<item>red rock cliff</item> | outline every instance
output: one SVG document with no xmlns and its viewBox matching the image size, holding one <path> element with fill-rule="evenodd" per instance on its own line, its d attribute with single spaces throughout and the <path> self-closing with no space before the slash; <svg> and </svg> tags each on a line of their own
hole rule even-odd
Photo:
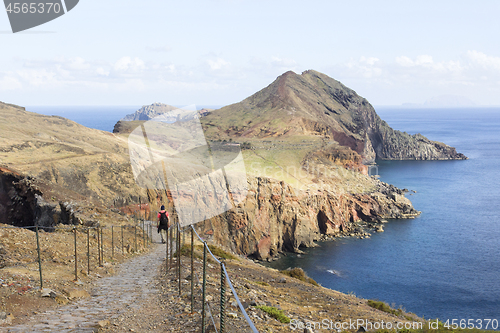
<svg viewBox="0 0 500 333">
<path fill-rule="evenodd" d="M 363 221 L 376 224 L 385 218 L 404 218 L 413 217 L 419 214 L 413 207 L 410 201 L 404 197 L 404 192 L 390 185 L 380 183 L 378 191 L 367 194 L 336 194 L 329 192 L 312 192 L 295 190 L 284 182 L 265 178 L 252 178 L 249 183 L 250 190 L 245 201 L 236 208 L 221 215 L 199 224 L 198 227 L 203 234 L 217 243 L 227 247 L 239 254 L 252 255 L 263 260 L 282 251 L 298 252 L 301 246 L 310 247 L 324 235 L 335 235 L 341 232 L 349 232 L 355 228 L 354 222 Z"/>
</svg>

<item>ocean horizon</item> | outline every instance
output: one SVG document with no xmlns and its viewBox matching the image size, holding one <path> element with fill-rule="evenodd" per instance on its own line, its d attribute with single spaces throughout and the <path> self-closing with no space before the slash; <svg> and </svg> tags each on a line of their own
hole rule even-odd
<svg viewBox="0 0 500 333">
<path fill-rule="evenodd" d="M 105 131 L 112 132 L 115 124 L 118 121 L 127 115 L 133 114 L 143 106 L 134 105 L 112 106 L 108 105 L 102 106 L 38 106 L 34 106 L 27 106 L 25 107 L 27 111 L 38 113 L 45 115 L 54 115 L 63 117 L 69 119 L 87 127 Z M 220 108 L 220 105 L 196 105 L 196 109 L 209 108 Z"/>
</svg>

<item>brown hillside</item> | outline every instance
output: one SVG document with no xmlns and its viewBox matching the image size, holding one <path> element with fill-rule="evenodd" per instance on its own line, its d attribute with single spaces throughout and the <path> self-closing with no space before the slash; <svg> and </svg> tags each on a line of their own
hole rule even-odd
<svg viewBox="0 0 500 333">
<path fill-rule="evenodd" d="M 411 135 L 394 130 L 382 121 L 368 101 L 360 96 L 353 90 L 326 75 L 310 69 L 299 75 L 290 71 L 283 74 L 267 87 L 238 103 L 224 107 L 209 114 L 202 120 L 210 137 L 220 139 L 232 138 L 241 140 L 254 138 L 263 139 L 273 139 L 300 135 L 320 136 L 349 148 L 363 156 L 365 162 L 373 162 L 376 158 L 381 159 L 465 159 L 464 155 L 457 153 L 454 148 L 427 139 L 420 135 Z"/>
</svg>

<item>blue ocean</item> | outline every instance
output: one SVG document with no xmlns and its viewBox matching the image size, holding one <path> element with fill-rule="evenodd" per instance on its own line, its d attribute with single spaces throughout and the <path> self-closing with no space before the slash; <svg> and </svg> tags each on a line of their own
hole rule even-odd
<svg viewBox="0 0 500 333">
<path fill-rule="evenodd" d="M 291 255 L 273 264 L 275 268 L 301 267 L 316 281 L 326 287 L 368 299 L 378 299 L 426 318 L 453 319 L 500 319 L 500 216 L 498 210 L 500 203 L 500 109 L 409 109 L 381 108 L 376 111 L 393 128 L 413 134 L 420 133 L 432 140 L 444 142 L 455 147 L 470 158 L 464 161 L 377 161 L 380 180 L 415 191 L 407 195 L 416 209 L 423 212 L 419 218 L 408 220 L 391 220 L 385 227 L 385 233 L 375 233 L 370 239 L 347 239 L 319 243 L 319 247 L 306 250 L 306 254 L 301 256 Z"/>
<path fill-rule="evenodd" d="M 373 234 L 370 239 L 346 239 L 318 243 L 319 247 L 307 249 L 305 256 L 290 255 L 272 264 L 275 268 L 301 267 L 319 283 L 326 287 L 368 299 L 378 299 L 426 318 L 453 319 L 500 319 L 500 215 L 497 210 L 500 206 L 500 108 L 450 109 L 413 109 L 377 108 L 377 113 L 393 128 L 413 134 L 420 133 L 432 140 L 444 142 L 470 158 L 463 161 L 378 161 L 378 172 L 382 181 L 415 191 L 407 194 L 416 209 L 423 212 L 419 218 L 408 220 L 391 220 L 385 227 L 385 232 Z M 28 107 L 27 110 L 50 115 L 60 115 L 92 128 L 111 131 L 116 121 L 138 109 L 138 105 L 123 107 Z"/>
<path fill-rule="evenodd" d="M 112 132 L 116 122 L 124 117 L 128 114 L 131 114 L 138 110 L 142 106 L 27 106 L 26 109 L 28 111 L 46 115 L 57 115 L 71 120 L 88 127 L 105 131 Z"/>
</svg>

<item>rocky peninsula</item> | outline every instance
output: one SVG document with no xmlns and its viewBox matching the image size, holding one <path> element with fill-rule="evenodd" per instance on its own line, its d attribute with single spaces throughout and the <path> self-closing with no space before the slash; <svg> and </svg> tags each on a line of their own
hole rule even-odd
<svg viewBox="0 0 500 333">
<path fill-rule="evenodd" d="M 284 73 L 268 86 L 239 103 L 198 113 L 208 142 L 231 142 L 240 144 L 245 162 L 249 189 L 245 202 L 219 216 L 198 224 L 198 228 L 215 243 L 239 254 L 265 259 L 284 251 L 300 251 L 301 247 L 314 246 L 314 241 L 342 234 L 364 236 L 371 231 L 382 230 L 382 223 L 388 218 L 413 218 L 419 214 L 401 190 L 383 183 L 369 175 L 369 164 L 378 159 L 462 159 L 467 158 L 448 145 L 432 141 L 418 134 L 412 135 L 394 130 L 379 118 L 372 106 L 354 91 L 328 76 L 312 70 L 299 75 L 292 72 Z M 0 107 L 1 114 L 0 155 L 2 166 L 0 170 L 0 211 L 4 212 L 1 222 L 21 226 L 35 224 L 50 226 L 60 223 L 90 225 L 102 223 L 102 216 L 95 211 L 109 210 L 109 219 L 117 219 L 120 214 L 140 214 L 148 219 L 164 203 L 172 209 L 166 190 L 139 188 L 135 182 L 131 171 L 126 138 L 131 131 L 156 115 L 173 111 L 174 107 L 158 103 L 141 108 L 138 112 L 117 123 L 113 134 L 86 128 L 63 118 L 38 115 L 16 106 L 2 103 Z M 367 226 L 367 230 L 360 230 L 359 223 Z"/>
<path fill-rule="evenodd" d="M 388 219 L 415 218 L 419 213 L 405 196 L 405 191 L 380 181 L 370 171 L 370 167 L 377 159 L 402 160 L 426 160 L 467 159 L 452 147 L 426 138 L 419 134 L 410 135 L 393 129 L 380 119 L 368 101 L 334 79 L 315 71 L 306 71 L 300 75 L 290 72 L 284 73 L 267 87 L 238 103 L 215 110 L 204 110 L 198 113 L 208 144 L 228 143 L 239 146 L 245 163 L 248 189 L 242 202 L 224 213 L 196 225 L 198 232 L 210 242 L 243 258 L 268 259 L 287 251 L 301 252 L 301 248 L 315 246 L 315 241 L 341 236 L 368 237 L 371 232 L 381 232 Z M 166 189 L 140 188 L 135 181 L 130 163 L 128 137 L 133 130 L 158 115 L 176 109 L 159 103 L 145 107 L 116 124 L 114 133 L 93 130 L 60 117 L 38 115 L 18 106 L 0 102 L 0 225 L 19 227 L 37 225 L 53 231 L 62 225 L 75 226 L 125 226 L 138 224 L 137 218 L 154 220 L 159 207 L 164 204 L 172 211 L 172 202 Z M 32 273 L 19 271 L 16 266 L 34 258 L 34 245 L 28 241 L 33 233 L 23 229 L 0 233 L 0 269 L 13 280 L 24 274 L 33 281 Z M 266 281 L 237 280 L 240 286 L 270 284 L 269 288 L 257 288 L 261 292 L 287 299 L 293 296 L 276 293 L 280 285 L 275 286 L 276 272 L 265 271 L 253 275 L 267 276 Z M 61 283 L 68 275 L 72 262 L 59 258 L 68 256 L 71 250 L 48 248 L 44 254 L 53 265 L 63 264 L 65 273 L 57 277 Z M 359 305 L 358 309 L 368 309 L 364 300 L 339 295 L 331 297 L 351 306 Z M 45 235 L 47 241 L 57 244 L 70 236 L 52 232 Z M 264 270 L 245 260 L 238 268 L 247 272 Z M 17 304 L 17 298 L 8 293 L 3 296 L 3 308 Z M 104 268 L 101 274 L 112 274 L 112 270 Z M 297 293 L 310 289 L 297 286 Z M 26 306 L 27 312 L 35 311 L 36 307 Z M 319 302 L 317 312 L 326 304 Z M 313 296 L 305 294 L 301 296 L 305 300 Z"/>
</svg>

